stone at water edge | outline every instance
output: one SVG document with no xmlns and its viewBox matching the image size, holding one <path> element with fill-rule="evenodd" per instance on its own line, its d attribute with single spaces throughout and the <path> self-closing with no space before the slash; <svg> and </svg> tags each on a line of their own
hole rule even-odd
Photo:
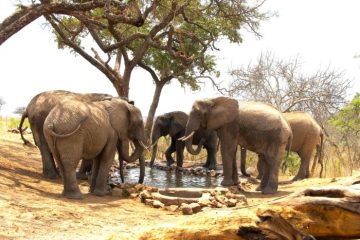
<svg viewBox="0 0 360 240">
<path fill-rule="evenodd" d="M 182 203 L 180 207 L 181 210 L 184 215 L 191 215 L 193 214 L 193 210 L 192 209 L 188 204 L 184 203 Z"/>
<path fill-rule="evenodd" d="M 152 206 L 155 208 L 163 208 L 165 205 L 159 201 L 157 200 L 155 200 L 152 202 Z"/>
</svg>

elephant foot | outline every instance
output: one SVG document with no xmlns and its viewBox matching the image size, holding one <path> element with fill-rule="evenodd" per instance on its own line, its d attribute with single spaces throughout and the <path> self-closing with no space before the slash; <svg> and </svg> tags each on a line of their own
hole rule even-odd
<svg viewBox="0 0 360 240">
<path fill-rule="evenodd" d="M 83 197 L 80 191 L 63 191 L 62 195 L 67 198 L 72 199 L 83 199 Z"/>
<path fill-rule="evenodd" d="M 227 180 L 223 179 L 221 183 L 222 186 L 231 186 L 235 185 L 233 180 Z"/>
<path fill-rule="evenodd" d="M 206 163 L 202 165 L 202 167 L 207 168 L 209 168 L 209 164 L 207 163 Z"/>
<path fill-rule="evenodd" d="M 292 180 L 292 181 L 296 181 L 301 180 L 308 178 L 308 176 L 302 175 L 296 175 Z"/>
<path fill-rule="evenodd" d="M 86 173 L 82 172 L 76 172 L 76 178 L 80 180 L 88 180 L 88 175 Z"/>
<path fill-rule="evenodd" d="M 167 159 L 167 164 L 165 165 L 170 166 L 175 163 L 175 161 L 171 159 L 169 159 L 168 161 Z"/>
<path fill-rule="evenodd" d="M 267 186 L 268 187 L 266 187 L 261 190 L 262 194 L 273 194 L 277 193 L 277 188 L 275 188 Z"/>
<path fill-rule="evenodd" d="M 101 190 L 99 189 L 95 189 L 92 193 L 97 196 L 104 196 L 109 194 L 110 192 L 110 191 L 102 189 Z"/>
<path fill-rule="evenodd" d="M 210 165 L 206 168 L 208 168 L 208 170 L 216 170 L 216 165 Z"/>
</svg>

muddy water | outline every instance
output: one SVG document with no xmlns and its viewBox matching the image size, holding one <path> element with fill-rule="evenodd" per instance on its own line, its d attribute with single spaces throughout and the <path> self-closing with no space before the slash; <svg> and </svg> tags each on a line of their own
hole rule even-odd
<svg viewBox="0 0 360 240">
<path fill-rule="evenodd" d="M 145 171 L 145 175 L 144 184 L 160 188 L 181 187 L 204 187 L 208 188 L 220 186 L 220 184 L 222 177 L 200 176 L 186 175 L 181 172 L 158 170 L 160 169 L 146 167 Z M 137 183 L 139 176 L 139 168 L 132 168 L 130 169 L 124 169 L 125 182 L 130 183 Z M 121 183 L 118 171 L 112 175 L 110 182 L 117 184 Z"/>
</svg>

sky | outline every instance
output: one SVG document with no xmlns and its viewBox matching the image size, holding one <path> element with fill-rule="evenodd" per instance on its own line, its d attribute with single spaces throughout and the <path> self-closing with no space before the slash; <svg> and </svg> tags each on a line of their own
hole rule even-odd
<svg viewBox="0 0 360 240">
<path fill-rule="evenodd" d="M 297 56 L 302 60 L 308 71 L 323 69 L 330 65 L 336 69 L 345 71 L 348 78 L 353 79 L 353 86 L 346 97 L 350 100 L 356 92 L 360 92 L 360 58 L 354 58 L 355 54 L 360 54 L 360 31 L 359 27 L 360 19 L 360 1 L 356 0 L 267 0 L 261 11 L 276 11 L 278 16 L 262 23 L 259 30 L 263 37 L 259 38 L 246 31 L 243 32 L 243 43 L 238 45 L 221 42 L 216 46 L 221 49 L 216 54 L 218 67 L 221 73 L 219 81 L 227 82 L 231 79 L 227 74 L 229 70 L 252 62 L 263 52 L 270 51 L 280 58 L 288 59 Z M 49 29 L 44 27 L 44 18 L 39 18 L 6 41 L 0 47 L 0 95 L 6 103 L 1 109 L 0 116 L 11 116 L 17 107 L 26 106 L 33 96 L 43 91 L 62 89 L 77 92 L 102 92 L 117 95 L 109 80 L 99 71 L 80 56 L 76 56 L 67 50 L 59 50 Z M 177 80 L 174 80 L 164 88 L 156 114 L 177 110 L 189 112 L 195 99 L 219 96 L 210 83 L 206 83 L 201 90 L 193 92 L 188 88 L 181 88 Z M 135 69 L 132 75 L 129 98 L 135 101 L 135 105 L 140 108 L 145 117 L 152 101 L 154 89 L 151 76 L 139 69 Z M 8 0 L 0 0 L 0 21 L 14 12 L 14 1 Z"/>
</svg>

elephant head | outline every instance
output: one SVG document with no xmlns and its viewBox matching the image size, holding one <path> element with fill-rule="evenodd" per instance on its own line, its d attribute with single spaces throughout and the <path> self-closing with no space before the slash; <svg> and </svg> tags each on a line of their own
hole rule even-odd
<svg viewBox="0 0 360 240">
<path fill-rule="evenodd" d="M 119 98 L 113 98 L 109 101 L 104 101 L 103 103 L 109 115 L 110 121 L 112 126 L 115 130 L 118 136 L 120 144 L 117 145 L 120 146 L 122 142 L 129 140 L 133 142 L 135 147 L 133 153 L 129 156 L 123 147 L 118 147 L 119 155 L 120 153 L 121 158 L 128 162 L 133 162 L 139 158 L 140 164 L 141 172 L 144 172 L 144 159 L 142 155 L 143 150 L 147 148 L 144 143 L 145 141 L 145 131 L 142 116 L 140 110 L 136 107 L 126 101 Z"/>
<path fill-rule="evenodd" d="M 216 130 L 222 126 L 233 121 L 237 118 L 238 114 L 239 106 L 237 101 L 233 99 L 225 97 L 217 97 L 219 98 L 207 99 L 195 101 L 190 112 L 185 131 L 185 137 L 181 139 L 184 140 L 186 145 L 187 151 L 194 155 L 198 154 L 201 151 L 204 140 L 199 143 L 197 149 L 192 148 L 192 144 L 193 136 L 198 129 L 202 128 L 206 130 Z"/>
<path fill-rule="evenodd" d="M 174 111 L 176 112 L 171 112 L 160 115 L 157 117 L 153 125 L 151 136 L 152 155 L 151 157 L 150 166 L 153 166 L 156 155 L 157 149 L 157 143 L 160 137 L 164 136 L 169 135 L 172 137 L 174 137 L 178 135 L 182 136 L 184 132 L 185 127 L 188 117 L 186 113 L 179 111 Z"/>
</svg>

